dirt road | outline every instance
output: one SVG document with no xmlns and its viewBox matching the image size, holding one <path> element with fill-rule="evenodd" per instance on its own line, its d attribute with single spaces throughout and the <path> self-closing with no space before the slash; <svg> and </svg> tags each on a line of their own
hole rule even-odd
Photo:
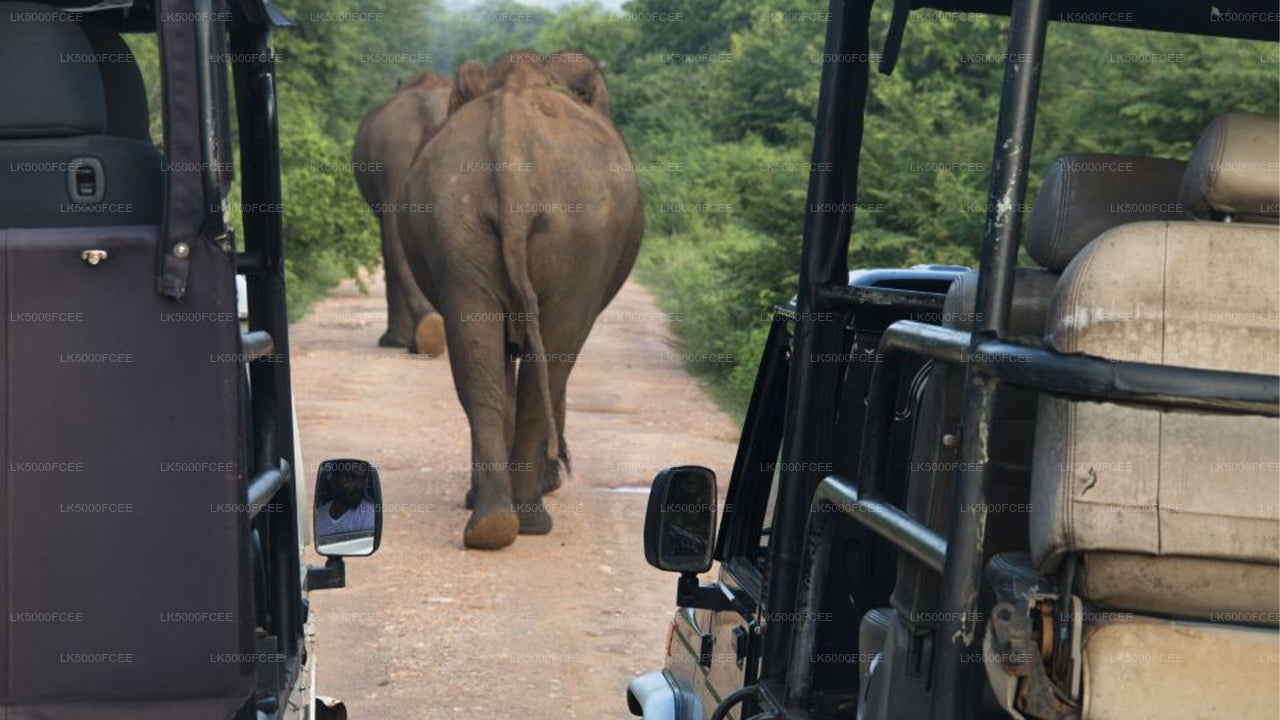
<svg viewBox="0 0 1280 720">
<path fill-rule="evenodd" d="M 375 346 L 384 326 L 385 302 L 376 278 L 365 296 L 348 282 L 291 329 L 298 419 L 308 472 L 324 458 L 360 457 L 379 463 L 386 508 L 382 546 L 376 557 L 347 561 L 347 589 L 314 592 L 311 602 L 318 627 L 318 691 L 345 700 L 354 720 L 465 718 L 540 720 L 626 718 L 624 687 L 631 677 L 660 666 L 677 577 L 651 568 L 643 560 L 641 529 L 649 482 L 656 468 L 683 462 L 707 465 L 724 480 L 731 468 L 738 427 L 712 404 L 699 384 L 683 371 L 663 317 L 643 288 L 629 282 L 596 325 L 570 383 L 567 432 L 575 473 L 549 501 L 556 528 L 546 537 L 521 537 L 514 546 L 497 552 L 466 551 L 461 544 L 469 452 L 467 423 L 453 388 L 447 359 L 426 360 Z"/>
</svg>

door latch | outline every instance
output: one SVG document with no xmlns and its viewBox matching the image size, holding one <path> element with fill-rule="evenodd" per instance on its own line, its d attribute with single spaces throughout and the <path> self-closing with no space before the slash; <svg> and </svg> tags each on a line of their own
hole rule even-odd
<svg viewBox="0 0 1280 720">
<path fill-rule="evenodd" d="M 738 625 L 733 628 L 733 632 L 735 645 L 735 659 L 737 667 L 741 669 L 745 663 L 750 647 L 751 631 L 746 627 L 742 625 Z"/>
<path fill-rule="evenodd" d="M 714 642 L 714 635 L 711 633 L 703 633 L 701 636 L 699 664 L 704 667 L 709 668 L 712 666 Z"/>
<path fill-rule="evenodd" d="M 684 607 L 683 611 L 686 621 L 700 640 L 698 655 L 698 663 L 703 667 L 710 667 L 712 663 L 712 655 L 714 643 L 714 635 L 701 628 L 698 622 L 695 610 L 690 607 Z"/>
</svg>

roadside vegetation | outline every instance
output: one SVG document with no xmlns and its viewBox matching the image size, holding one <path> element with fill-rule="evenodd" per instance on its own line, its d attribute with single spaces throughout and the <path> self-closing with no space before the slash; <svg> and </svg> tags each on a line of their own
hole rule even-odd
<svg viewBox="0 0 1280 720">
<path fill-rule="evenodd" d="M 456 10 L 419 0 L 279 0 L 300 26 L 278 33 L 281 135 L 292 303 L 299 312 L 333 282 L 379 263 L 377 223 L 362 204 L 349 165 L 352 138 L 363 114 L 424 67 L 451 74 L 464 59 L 491 61 L 512 48 L 579 49 L 606 63 L 614 118 L 630 147 L 647 206 L 647 231 L 637 275 L 671 314 L 684 353 L 718 359 L 689 365 L 734 412 L 744 408 L 772 306 L 789 301 L 796 281 L 825 27 L 826 4 L 817 0 L 779 4 L 758 0 L 631 0 L 617 11 L 589 2 L 548 10 L 505 1 Z M 980 241 L 1006 34 L 1005 20 L 936 11 L 914 12 L 894 75 L 872 74 L 857 212 L 850 245 L 850 266 L 896 266 L 927 262 L 973 264 Z M 1277 56 L 1269 44 L 1051 25 L 1036 142 L 1031 191 L 1051 159 L 1066 151 L 1117 152 L 1185 158 L 1208 120 L 1227 110 L 1276 110 Z M 876 8 L 871 50 L 879 50 L 892 3 Z"/>
</svg>

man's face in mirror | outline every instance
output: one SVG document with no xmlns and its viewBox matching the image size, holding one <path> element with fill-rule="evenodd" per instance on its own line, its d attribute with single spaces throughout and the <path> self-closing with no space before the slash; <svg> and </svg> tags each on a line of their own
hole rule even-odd
<svg viewBox="0 0 1280 720">
<path fill-rule="evenodd" d="M 358 471 L 344 470 L 336 474 L 335 481 L 335 497 L 340 503 L 349 508 L 354 508 L 362 502 L 366 485 L 364 475 Z"/>
</svg>

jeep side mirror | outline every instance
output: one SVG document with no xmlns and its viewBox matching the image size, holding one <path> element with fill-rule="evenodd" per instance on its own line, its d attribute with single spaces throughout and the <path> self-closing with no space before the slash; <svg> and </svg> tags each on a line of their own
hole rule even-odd
<svg viewBox="0 0 1280 720">
<path fill-rule="evenodd" d="M 362 556 L 372 555 L 379 548 L 382 529 L 382 505 L 380 483 L 376 468 L 367 461 L 352 459 L 337 459 L 323 461 L 319 468 L 316 484 L 313 522 L 315 546 L 318 553 L 329 557 Z"/>
<path fill-rule="evenodd" d="M 649 564 L 661 570 L 695 574 L 705 572 L 711 567 L 715 533 L 717 493 L 717 481 L 713 470 L 700 466 L 680 466 L 663 469 L 655 476 L 650 493 L 645 517 L 644 540 L 645 557 Z"/>
</svg>

